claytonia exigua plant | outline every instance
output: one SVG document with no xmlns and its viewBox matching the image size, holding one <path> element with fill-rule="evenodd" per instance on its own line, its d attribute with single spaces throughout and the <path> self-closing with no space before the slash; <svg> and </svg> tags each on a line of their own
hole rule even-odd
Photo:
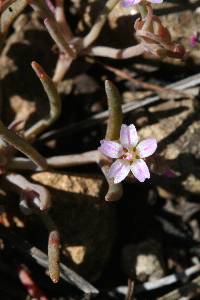
<svg viewBox="0 0 200 300">
<path fill-rule="evenodd" d="M 141 182 L 144 182 L 145 180 L 150 178 L 150 174 L 149 169 L 145 161 L 145 159 L 153 154 L 156 150 L 157 146 L 157 142 L 155 138 L 150 138 L 143 140 L 139 142 L 139 138 L 135 126 L 132 124 L 128 126 L 124 124 L 122 124 L 120 132 L 120 142 L 113 141 L 107 140 L 101 140 L 99 150 L 102 154 L 110 158 L 116 159 L 116 161 L 112 164 L 108 173 L 108 178 L 113 178 L 115 185 L 125 179 L 131 171 L 135 178 Z"/>
<path fill-rule="evenodd" d="M 142 16 L 136 20 L 134 26 L 136 32 L 136 36 L 140 42 L 139 46 L 143 51 L 151 54 L 160 58 L 170 57 L 182 59 L 185 57 L 185 50 L 180 44 L 173 42 L 169 30 L 162 23 L 159 17 L 155 16 L 151 4 L 162 3 L 163 0 L 122 0 L 122 6 L 129 7 L 135 5 L 138 11 Z"/>
</svg>

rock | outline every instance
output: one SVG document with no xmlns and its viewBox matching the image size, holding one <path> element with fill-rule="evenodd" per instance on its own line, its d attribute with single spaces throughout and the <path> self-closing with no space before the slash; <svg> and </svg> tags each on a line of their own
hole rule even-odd
<svg viewBox="0 0 200 300">
<path fill-rule="evenodd" d="M 199 28 L 200 24 L 200 20 L 199 15 L 198 13 L 191 10 L 185 10 L 175 13 L 167 14 L 168 15 L 162 17 L 163 24 L 169 29 L 172 36 L 173 40 L 178 41 L 187 49 L 189 57 L 193 59 L 193 60 L 197 65 L 200 61 L 200 56 L 199 52 L 200 48 L 200 44 L 198 42 L 193 48 L 190 44 L 190 39 L 192 35 L 197 34 L 195 33 L 199 30 L 196 29 Z M 177 63 L 177 60 L 170 60 L 170 63 Z"/>
<path fill-rule="evenodd" d="M 28 122 L 27 127 L 31 126 L 40 119 L 47 116 L 49 109 L 48 99 L 39 80 L 32 69 L 30 64 L 34 60 L 38 61 L 49 75 L 53 65 L 54 65 L 55 55 L 51 51 L 51 39 L 39 20 L 39 17 L 36 18 L 33 13 L 31 14 L 21 14 L 17 19 L 13 25 L 14 29 L 10 35 L 6 38 L 5 46 L 2 50 L 0 61 L 0 72 L 1 86 L 3 93 L 3 97 L 7 100 L 6 105 L 3 106 L 3 121 L 7 124 L 11 123 L 15 117 Z M 46 54 L 48 50 L 49 54 L 47 56 Z"/>
<path fill-rule="evenodd" d="M 126 246 L 123 250 L 122 257 L 122 268 L 125 274 L 129 277 L 134 278 L 142 282 L 147 281 L 151 281 L 159 279 L 164 276 L 164 270 L 160 244 L 156 240 L 150 239 L 146 241 L 136 245 L 131 244 Z"/>
<path fill-rule="evenodd" d="M 21 97 L 17 95 L 15 95 L 10 97 L 10 105 L 12 110 L 15 114 L 15 119 L 18 120 L 28 120 L 28 119 L 32 113 L 33 113 L 36 111 L 36 107 L 35 103 L 30 102 L 26 99 L 24 99 Z"/>
<path fill-rule="evenodd" d="M 36 182 L 45 185 L 50 191 L 53 197 L 53 204 L 50 213 L 54 221 L 60 230 L 62 243 L 62 252 L 67 265 L 89 280 L 93 281 L 98 279 L 109 257 L 115 234 L 115 215 L 112 207 L 103 199 L 104 189 L 104 182 L 103 177 L 91 175 L 81 175 L 56 172 L 43 172 L 32 175 L 32 179 Z"/>
<path fill-rule="evenodd" d="M 37 173 L 33 175 L 32 174 L 32 179 L 48 187 L 50 187 L 57 190 L 70 193 L 74 193 L 74 197 L 79 195 L 84 196 L 90 196 L 94 197 L 99 198 L 101 194 L 103 186 L 103 182 L 104 182 L 102 177 L 82 175 L 75 175 L 71 174 L 71 175 L 63 173 L 49 172 L 44 172 L 40 173 Z"/>
<path fill-rule="evenodd" d="M 152 136 L 158 140 L 158 152 L 166 158 L 172 169 L 176 171 L 177 175 L 173 180 L 161 178 L 162 187 L 166 186 L 168 191 L 173 192 L 176 196 L 187 192 L 199 194 L 200 178 L 200 166 L 199 161 L 200 157 L 199 144 L 199 140 L 200 122 L 198 109 L 195 104 L 191 99 L 182 99 L 184 100 L 167 101 L 149 108 L 151 115 L 151 123 L 153 124 L 142 128 L 139 133 L 142 138 L 146 138 Z"/>
</svg>

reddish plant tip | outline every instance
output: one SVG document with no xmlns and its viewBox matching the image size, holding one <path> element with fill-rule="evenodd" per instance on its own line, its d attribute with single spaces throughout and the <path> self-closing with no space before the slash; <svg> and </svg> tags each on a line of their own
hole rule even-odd
<svg viewBox="0 0 200 300">
<path fill-rule="evenodd" d="M 21 282 L 24 286 L 30 296 L 31 296 L 35 299 L 44 300 L 48 300 L 48 299 L 41 289 L 39 287 L 32 277 L 29 271 L 23 266 L 21 266 L 18 271 L 18 275 Z"/>
<path fill-rule="evenodd" d="M 32 61 L 31 64 L 32 68 L 36 68 L 38 64 L 36 61 Z"/>
<path fill-rule="evenodd" d="M 45 0 L 45 2 L 50 11 L 54 14 L 55 14 L 55 8 L 52 2 L 50 1 L 52 0 Z"/>
<path fill-rule="evenodd" d="M 31 64 L 31 65 L 33 69 L 37 75 L 41 80 L 45 78 L 46 77 L 47 77 L 46 73 L 45 72 L 42 68 L 37 62 L 33 61 Z"/>
<path fill-rule="evenodd" d="M 60 259 L 60 235 L 58 231 L 54 230 L 52 231 L 51 231 L 49 235 L 48 248 L 48 253 L 49 267 L 49 271 L 50 277 L 53 282 L 53 283 L 57 283 L 59 281 L 60 273 L 60 267 L 59 263 Z"/>
<path fill-rule="evenodd" d="M 54 232 L 52 232 L 49 239 L 49 244 L 53 246 L 56 245 L 56 246 L 60 244 L 60 238 L 56 231 Z"/>
<path fill-rule="evenodd" d="M 48 22 L 48 18 L 45 18 L 44 21 L 43 21 L 45 26 L 46 26 Z"/>
<path fill-rule="evenodd" d="M 55 278 L 53 278 L 51 277 L 52 282 L 55 284 L 59 282 L 59 279 Z"/>
</svg>

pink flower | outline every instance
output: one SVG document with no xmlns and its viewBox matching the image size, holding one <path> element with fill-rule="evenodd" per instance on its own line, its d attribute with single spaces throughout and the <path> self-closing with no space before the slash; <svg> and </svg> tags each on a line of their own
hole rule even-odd
<svg viewBox="0 0 200 300">
<path fill-rule="evenodd" d="M 124 180 L 129 173 L 131 171 L 135 178 L 137 178 L 140 182 L 144 182 L 145 180 L 150 178 L 150 174 L 149 169 L 145 161 L 145 158 L 149 157 L 155 152 L 157 147 L 157 143 L 156 139 L 152 138 L 146 139 L 140 142 L 138 136 L 135 126 L 132 124 L 128 126 L 123 124 L 122 123 L 120 134 L 120 143 L 114 141 L 104 140 L 100 141 L 101 145 L 98 150 L 104 155 L 117 160 L 112 164 L 108 173 L 108 177 L 114 179 L 114 183 L 116 184 Z"/>
<path fill-rule="evenodd" d="M 190 46 L 194 47 L 194 45 L 195 47 L 198 42 L 198 36 L 194 34 L 190 37 L 189 42 L 190 42 Z"/>
<path fill-rule="evenodd" d="M 127 7 L 138 4 L 142 2 L 146 2 L 143 0 L 123 0 L 122 2 L 122 6 Z M 147 0 L 148 2 L 153 3 L 161 3 L 164 1 L 162 0 Z"/>
</svg>

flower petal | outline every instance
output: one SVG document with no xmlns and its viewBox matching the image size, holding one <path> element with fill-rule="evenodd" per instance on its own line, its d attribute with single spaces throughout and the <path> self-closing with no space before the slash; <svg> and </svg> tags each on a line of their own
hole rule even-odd
<svg viewBox="0 0 200 300">
<path fill-rule="evenodd" d="M 140 158 L 144 158 L 148 157 L 154 153 L 156 151 L 157 147 L 157 142 L 155 138 L 148 138 L 150 139 L 146 139 L 142 141 L 138 144 L 136 148 L 139 153 Z"/>
<path fill-rule="evenodd" d="M 129 162 L 124 160 L 118 159 L 112 164 L 108 173 L 108 178 L 114 178 L 114 183 L 116 184 L 120 182 L 125 179 L 125 178 L 128 174 L 130 171 L 130 164 Z"/>
<path fill-rule="evenodd" d="M 119 158 L 122 154 L 122 150 L 123 150 L 122 146 L 118 143 L 113 141 L 103 140 L 101 142 L 100 140 L 101 146 L 97 149 L 103 154 L 111 158 Z"/>
<path fill-rule="evenodd" d="M 139 159 L 137 160 L 131 164 L 131 170 L 133 174 L 140 182 L 144 182 L 146 180 L 144 179 L 149 179 L 150 177 L 150 173 L 147 165 L 143 159 Z"/>
<path fill-rule="evenodd" d="M 125 0 L 123 1 L 122 2 L 122 6 L 125 7 L 129 7 L 133 5 L 135 5 L 141 2 L 141 0 Z"/>
<path fill-rule="evenodd" d="M 122 6 L 125 7 L 129 7 L 140 3 L 141 2 L 143 1 L 141 0 L 123 0 L 122 2 Z M 147 0 L 148 2 L 153 3 L 161 3 L 164 1 L 162 0 Z"/>
<path fill-rule="evenodd" d="M 124 124 L 122 124 L 120 132 L 120 141 L 123 146 L 127 147 L 132 146 L 136 146 L 138 142 L 138 137 L 136 127 L 132 124 L 128 126 Z"/>
<path fill-rule="evenodd" d="M 164 1 L 162 0 L 146 0 L 152 3 L 162 3 Z"/>
</svg>

